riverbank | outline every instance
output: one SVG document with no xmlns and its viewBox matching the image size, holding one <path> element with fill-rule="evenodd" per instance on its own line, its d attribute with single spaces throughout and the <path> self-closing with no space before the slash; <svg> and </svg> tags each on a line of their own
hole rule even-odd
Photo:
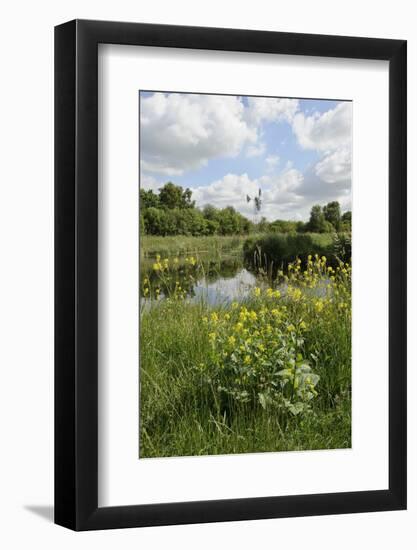
<svg viewBox="0 0 417 550">
<path fill-rule="evenodd" d="M 165 237 L 161 236 L 146 235 L 141 238 L 140 246 L 141 258 L 155 258 L 158 254 L 163 257 L 179 256 L 190 255 L 207 257 L 212 256 L 216 257 L 224 254 L 237 253 L 242 252 L 243 245 L 248 236 L 241 235 L 227 236 L 201 236 L 197 237 L 180 235 L 176 236 L 169 236 Z"/>
<path fill-rule="evenodd" d="M 158 307 L 142 310 L 140 332 L 141 365 L 140 370 L 141 390 L 140 457 L 175 456 L 344 448 L 351 447 L 351 320 L 350 267 L 342 264 L 335 270 L 327 265 L 325 258 L 312 258 L 304 271 L 297 261 L 284 276 L 285 292 L 278 290 L 278 285 L 255 286 L 243 301 L 211 306 L 206 300 L 189 302 L 182 288 L 174 285 L 169 296 L 159 300 Z M 325 282 L 326 294 L 319 298 L 313 291 Z M 162 262 L 154 270 L 166 278 L 169 274 Z"/>
</svg>

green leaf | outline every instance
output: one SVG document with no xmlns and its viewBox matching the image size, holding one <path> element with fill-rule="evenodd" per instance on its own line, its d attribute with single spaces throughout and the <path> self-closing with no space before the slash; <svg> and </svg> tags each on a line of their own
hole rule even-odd
<svg viewBox="0 0 417 550">
<path fill-rule="evenodd" d="M 267 401 L 265 395 L 266 394 L 260 393 L 258 395 L 259 402 L 263 409 L 266 409 L 267 407 Z"/>
</svg>

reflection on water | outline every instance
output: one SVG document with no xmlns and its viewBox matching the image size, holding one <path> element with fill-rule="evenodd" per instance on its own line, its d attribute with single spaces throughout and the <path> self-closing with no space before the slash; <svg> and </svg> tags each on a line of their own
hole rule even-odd
<svg viewBox="0 0 417 550">
<path fill-rule="evenodd" d="M 230 278 L 225 278 L 220 274 L 213 283 L 204 277 L 196 282 L 193 289 L 193 296 L 189 297 L 191 301 L 197 301 L 202 299 L 213 305 L 217 305 L 235 300 L 240 300 L 246 297 L 256 282 L 256 277 L 244 268 L 243 268 Z"/>
<path fill-rule="evenodd" d="M 202 300 L 212 305 L 228 304 L 232 301 L 240 301 L 246 298 L 254 286 L 264 286 L 268 283 L 264 277 L 258 277 L 248 268 L 244 266 L 242 257 L 232 256 L 221 260 L 199 260 L 195 265 L 185 262 L 180 262 L 172 269 L 162 272 L 153 270 L 154 260 L 146 260 L 141 262 L 141 297 L 141 305 L 146 308 L 169 296 L 180 293 L 188 301 L 194 303 Z M 329 281 L 327 280 L 310 291 L 318 296 L 324 296 Z M 282 282 L 278 285 L 276 279 L 271 285 L 285 293 L 287 284 Z"/>
<path fill-rule="evenodd" d="M 184 261 L 180 262 L 171 269 L 162 272 L 153 269 L 154 260 L 146 260 L 141 262 L 141 302 L 146 305 L 154 298 L 162 299 L 177 292 L 183 292 L 186 299 L 191 302 L 203 300 L 213 305 L 217 305 L 245 298 L 256 283 L 256 276 L 244 267 L 243 260 L 240 256 L 231 256 L 219 260 L 199 259 L 195 266 Z"/>
</svg>

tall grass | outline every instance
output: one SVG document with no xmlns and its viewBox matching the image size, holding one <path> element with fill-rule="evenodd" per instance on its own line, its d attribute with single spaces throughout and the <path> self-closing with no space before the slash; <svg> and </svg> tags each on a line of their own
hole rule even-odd
<svg viewBox="0 0 417 550">
<path fill-rule="evenodd" d="M 204 255 L 213 255 L 217 256 L 230 253 L 241 253 L 246 237 L 241 235 L 223 236 L 203 236 L 199 237 L 187 236 L 172 236 L 164 237 L 158 236 L 146 235 L 141 237 L 141 257 L 146 258 L 153 258 L 158 254 L 162 256 Z"/>
<path fill-rule="evenodd" d="M 314 255 L 325 256 L 330 259 L 333 255 L 333 248 L 334 238 L 331 233 L 319 234 L 315 233 L 293 234 L 281 234 L 270 234 L 247 239 L 243 249 L 245 260 L 250 264 L 257 268 L 261 267 L 266 268 L 273 266 L 277 269 L 286 266 L 289 262 L 293 262 L 297 258 L 306 259 L 308 255 Z"/>
<path fill-rule="evenodd" d="M 307 260 L 315 265 L 304 270 L 297 261 L 277 283 L 279 287 L 255 289 L 253 294 L 239 304 L 211 307 L 206 302 L 190 303 L 175 294 L 142 311 L 140 327 L 140 457 L 177 456 L 316 449 L 346 448 L 351 446 L 351 348 L 350 269 L 342 263 L 335 271 L 322 260 Z M 308 364 L 318 379 L 313 396 L 309 397 L 304 411 L 299 413 L 283 407 L 280 397 L 291 386 L 270 387 L 268 402 L 260 398 L 260 389 L 266 378 L 261 369 L 277 369 L 270 358 L 288 357 L 285 370 L 291 370 L 292 354 L 300 362 Z M 274 335 L 270 340 L 264 335 L 272 313 L 278 320 L 272 328 L 289 353 L 283 356 L 278 345 L 278 355 L 273 355 Z M 250 372 L 238 358 L 235 367 L 232 361 L 238 353 L 250 356 Z M 326 295 L 320 296 L 315 291 L 326 281 Z M 235 328 L 243 318 L 243 328 Z M 296 382 L 289 373 L 289 384 Z M 268 344 L 259 348 L 258 341 Z"/>
</svg>

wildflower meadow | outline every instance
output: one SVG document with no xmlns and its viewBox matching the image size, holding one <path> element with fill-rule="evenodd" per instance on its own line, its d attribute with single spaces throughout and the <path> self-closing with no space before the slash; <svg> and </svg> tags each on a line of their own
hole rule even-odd
<svg viewBox="0 0 417 550">
<path fill-rule="evenodd" d="M 304 260 L 298 258 L 283 270 L 278 270 L 274 279 L 259 273 L 255 284 L 238 300 L 213 305 L 203 296 L 188 300 L 190 287 L 207 269 L 195 256 L 188 256 L 183 260 L 157 257 L 152 265 L 151 276 L 143 276 L 140 333 L 141 365 L 140 370 L 141 390 L 140 457 L 203 455 L 232 453 L 346 448 L 351 446 L 351 265 L 340 260 L 329 263 L 326 257 L 308 255 Z"/>
</svg>

